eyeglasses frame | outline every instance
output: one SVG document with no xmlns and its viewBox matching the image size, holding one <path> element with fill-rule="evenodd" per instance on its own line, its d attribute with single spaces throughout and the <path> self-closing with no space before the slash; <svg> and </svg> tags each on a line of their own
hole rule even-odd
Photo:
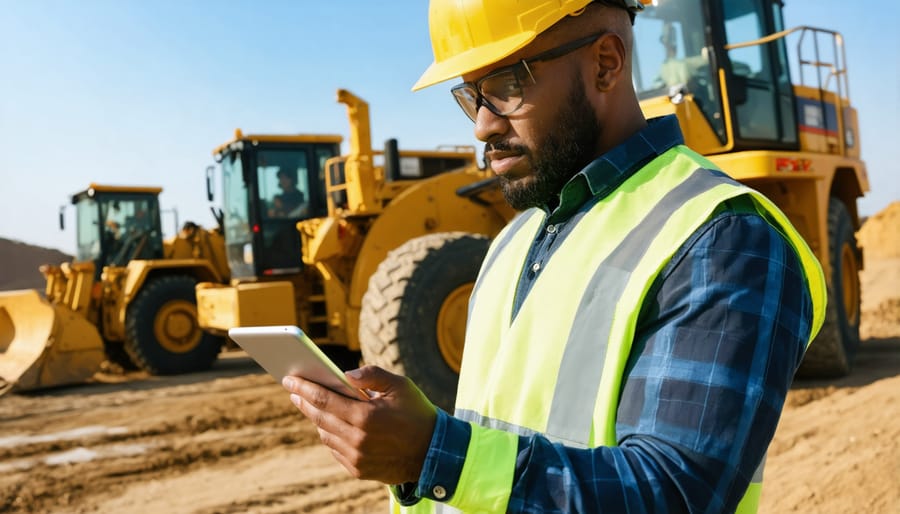
<svg viewBox="0 0 900 514">
<path fill-rule="evenodd" d="M 532 84 L 537 84 L 529 64 L 547 61 L 561 57 L 590 44 L 591 44 L 610 31 L 602 31 L 597 33 L 577 39 L 545 51 L 507 66 L 495 70 L 473 82 L 464 82 L 451 87 L 451 93 L 466 115 L 471 121 L 475 122 L 477 113 L 481 106 L 485 106 L 493 113 L 498 116 L 505 117 L 517 111 L 524 103 L 524 89 L 519 79 L 520 74 L 516 72 L 519 67 L 524 68 Z M 516 81 L 516 85 L 520 92 L 520 100 L 516 106 L 506 112 L 502 112 L 487 100 L 482 93 L 480 86 L 487 80 L 511 71 Z M 469 112 L 463 104 L 464 100 L 456 92 L 465 90 L 474 92 L 475 100 L 474 116 L 469 114 Z"/>
</svg>

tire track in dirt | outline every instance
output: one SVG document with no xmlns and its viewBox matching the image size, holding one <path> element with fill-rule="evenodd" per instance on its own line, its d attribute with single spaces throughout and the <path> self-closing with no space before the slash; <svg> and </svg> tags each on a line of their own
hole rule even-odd
<svg viewBox="0 0 900 514">
<path fill-rule="evenodd" d="M 283 390 L 267 375 L 252 374 L 236 378 L 221 378 L 202 383 L 169 385 L 163 379 L 150 388 L 121 385 L 76 388 L 70 395 L 53 392 L 44 395 L 8 396 L 0 400 L 0 421 L 4 428 L 0 441 L 0 512 L 96 512 L 107 500 L 123 493 L 133 486 L 220 466 L 227 468 L 241 467 L 240 461 L 271 449 L 289 451 L 318 444 L 318 437 L 314 429 L 290 404 Z"/>
<path fill-rule="evenodd" d="M 224 460 L 151 481 L 135 483 L 119 497 L 96 506 L 91 512 L 111 514 L 139 510 L 146 512 L 189 512 L 197 514 L 222 514 L 244 512 L 267 514 L 287 512 L 385 512 L 387 493 L 383 485 L 373 482 L 360 482 L 335 465 L 329 451 L 321 445 L 301 446 L 273 448 L 247 456 L 239 462 Z M 203 489 L 197 490 L 199 483 Z"/>
</svg>

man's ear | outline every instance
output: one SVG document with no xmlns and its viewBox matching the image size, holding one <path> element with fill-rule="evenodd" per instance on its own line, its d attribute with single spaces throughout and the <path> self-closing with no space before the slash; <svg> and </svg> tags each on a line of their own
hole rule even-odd
<svg viewBox="0 0 900 514">
<path fill-rule="evenodd" d="M 595 73 L 594 84 L 598 91 L 604 92 L 612 89 L 619 80 L 625 68 L 626 56 L 625 44 L 617 34 L 610 32 L 600 37 L 591 47 L 592 57 Z"/>
</svg>

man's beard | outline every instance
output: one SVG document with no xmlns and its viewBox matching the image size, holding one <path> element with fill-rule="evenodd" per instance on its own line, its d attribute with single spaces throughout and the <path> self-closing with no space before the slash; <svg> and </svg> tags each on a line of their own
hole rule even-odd
<svg viewBox="0 0 900 514">
<path fill-rule="evenodd" d="M 558 114 L 554 123 L 547 125 L 549 129 L 545 138 L 532 149 L 521 145 L 513 146 L 500 142 L 486 147 L 502 150 L 515 150 L 527 156 L 532 165 L 532 173 L 526 177 L 511 180 L 505 177 L 500 177 L 501 190 L 507 202 L 516 210 L 524 210 L 531 207 L 556 206 L 561 189 L 571 178 L 585 167 L 592 159 L 599 140 L 601 127 L 587 98 L 583 83 L 575 78 L 567 101 Z"/>
</svg>

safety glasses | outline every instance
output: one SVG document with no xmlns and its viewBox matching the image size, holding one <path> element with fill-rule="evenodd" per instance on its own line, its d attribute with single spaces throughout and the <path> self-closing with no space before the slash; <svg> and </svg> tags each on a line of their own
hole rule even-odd
<svg viewBox="0 0 900 514">
<path fill-rule="evenodd" d="M 578 49 L 592 43 L 607 32 L 603 31 L 559 46 L 513 64 L 496 70 L 474 82 L 464 82 L 451 88 L 451 92 L 459 105 L 468 117 L 475 122 L 478 109 L 482 106 L 486 107 L 493 113 L 499 116 L 508 116 L 520 108 L 524 102 L 523 82 L 528 81 L 532 84 L 536 82 L 529 65 L 538 62 L 547 61 L 561 57 Z"/>
</svg>

